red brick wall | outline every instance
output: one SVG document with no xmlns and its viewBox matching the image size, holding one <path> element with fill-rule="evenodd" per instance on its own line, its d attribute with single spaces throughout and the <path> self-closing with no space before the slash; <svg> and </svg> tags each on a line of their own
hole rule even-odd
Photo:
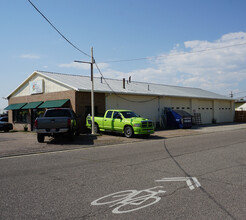
<svg viewBox="0 0 246 220">
<path fill-rule="evenodd" d="M 87 115 L 86 114 L 86 106 L 91 106 L 91 93 L 89 92 L 79 92 L 72 90 L 68 91 L 50 93 L 38 94 L 26 96 L 18 97 L 13 97 L 9 99 L 9 104 L 22 103 L 26 103 L 40 101 L 44 101 L 63 99 L 70 99 L 70 103 L 69 103 L 63 107 L 65 107 L 72 108 L 75 112 L 76 114 L 81 116 L 79 123 L 82 132 L 85 131 L 85 119 Z M 105 94 L 103 93 L 95 93 L 94 96 L 94 102 L 99 114 L 104 114 L 105 110 Z M 13 115 L 11 110 L 7 112 L 9 112 L 9 122 L 13 123 L 14 129 L 17 130 L 23 130 L 23 125 L 25 124 L 15 123 L 13 121 Z M 27 119 L 28 121 L 28 130 L 32 129 L 30 124 L 31 122 L 30 114 Z"/>
<path fill-rule="evenodd" d="M 73 108 L 71 109 L 75 110 L 75 91 L 71 90 L 69 91 L 60 92 L 50 93 L 38 94 L 26 96 L 16 97 L 11 97 L 9 100 L 9 104 L 22 103 L 26 103 L 40 101 L 47 101 L 61 99 L 70 99 L 70 103 L 66 104 L 67 105 L 63 107 Z M 9 114 L 9 122 L 13 123 L 13 126 L 15 130 L 23 130 L 23 125 L 25 124 L 19 123 L 14 123 L 13 120 L 13 111 L 10 110 L 8 114 Z M 27 117 L 28 130 L 30 131 L 31 129 L 31 121 L 30 112 L 29 110 L 29 114 Z"/>
<path fill-rule="evenodd" d="M 85 111 L 89 109 L 85 108 L 91 106 L 91 93 L 89 92 L 76 92 L 76 113 L 81 116 L 81 119 L 80 124 L 83 132 L 87 131 L 85 126 L 87 113 L 89 113 Z M 104 114 L 105 110 L 105 94 L 103 93 L 94 93 L 94 104 L 98 114 L 100 115 Z"/>
</svg>

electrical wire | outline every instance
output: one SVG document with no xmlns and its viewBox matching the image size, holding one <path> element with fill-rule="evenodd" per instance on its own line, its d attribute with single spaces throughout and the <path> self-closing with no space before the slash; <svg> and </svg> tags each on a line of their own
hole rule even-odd
<svg viewBox="0 0 246 220">
<path fill-rule="evenodd" d="M 246 91 L 241 91 L 243 92 L 239 92 L 232 94 L 234 95 L 244 93 L 246 93 Z"/>
<path fill-rule="evenodd" d="M 70 41 L 56 28 L 43 13 L 29 0 L 28 1 L 39 14 L 52 26 L 59 35 L 73 47 L 80 52 L 89 57 L 91 56 L 80 49 L 76 46 Z"/>
<path fill-rule="evenodd" d="M 196 51 L 186 52 L 177 53 L 166 55 L 154 56 L 138 58 L 129 59 L 121 60 L 103 61 L 98 63 L 107 63 L 126 62 L 130 62 L 135 61 L 146 60 L 155 59 L 163 57 L 170 57 L 183 55 L 200 53 L 205 52 L 223 49 L 237 46 L 241 46 L 246 45 L 246 43 L 240 43 L 242 44 L 237 44 L 231 45 L 215 48 L 209 48 L 201 50 Z M 63 35 L 49 20 L 32 2 L 33 1 L 29 0 L 28 1 L 37 12 L 52 26 L 59 35 L 73 47 L 77 50 L 83 54 L 88 57 L 92 57 L 91 56 L 80 49 L 76 46 Z M 108 83 L 103 75 L 96 62 L 95 63 L 98 71 L 112 92 L 118 97 L 122 99 L 130 102 L 134 102 L 143 103 L 152 101 L 157 98 L 157 97 L 150 100 L 140 101 L 135 101 L 129 100 L 118 95 L 112 88 Z M 240 93 L 236 93 L 234 94 L 245 93 L 243 92 L 238 92 Z"/>
<path fill-rule="evenodd" d="M 90 55 L 81 50 L 77 47 L 62 34 L 49 20 L 33 3 L 29 0 L 28 1 L 39 14 L 54 28 L 58 34 L 72 46 L 77 50 L 85 55 L 89 57 L 91 57 Z M 112 88 L 108 83 L 102 73 L 94 59 L 93 57 L 93 59 L 95 64 L 100 74 L 106 83 L 107 85 L 114 94 L 118 97 L 126 101 L 132 102 L 136 102 L 143 103 L 151 101 L 155 99 L 157 98 L 155 98 L 150 100 L 142 101 L 135 101 L 129 100 L 118 95 Z M 137 58 L 136 60 L 138 60 Z"/>
<path fill-rule="evenodd" d="M 209 48 L 201 50 L 186 52 L 175 53 L 166 55 L 153 56 L 138 58 L 128 59 L 105 61 L 101 61 L 97 63 L 111 63 L 128 62 L 137 61 L 146 60 L 155 59 L 165 57 L 169 57 L 185 55 L 192 54 L 207 52 L 228 48 L 237 46 L 241 46 L 246 45 L 246 41 L 245 43 L 237 44 L 230 45 L 216 48 Z"/>
<path fill-rule="evenodd" d="M 97 64 L 95 60 L 94 61 L 95 65 L 98 71 L 104 80 L 106 84 L 113 93 L 115 95 L 121 99 L 129 102 L 138 103 L 145 103 L 150 102 L 158 98 L 159 97 L 155 97 L 149 100 L 137 101 L 130 100 L 126 98 L 122 97 L 116 93 L 113 89 L 109 84 L 103 75 Z"/>
<path fill-rule="evenodd" d="M 188 52 L 178 53 L 166 55 L 154 56 L 144 57 L 140 58 L 126 59 L 120 60 L 104 61 L 98 62 L 101 63 L 108 63 L 125 62 L 130 62 L 134 61 L 147 60 L 157 58 L 165 57 L 178 56 L 183 55 L 200 53 L 205 52 L 217 50 L 233 47 L 237 46 L 241 46 L 246 45 L 246 41 L 245 43 L 231 45 L 215 48 L 209 48 L 201 50 Z M 72 46 L 77 50 L 85 55 L 89 57 L 91 57 L 91 56 L 80 49 L 76 46 L 63 35 L 49 20 L 31 1 L 32 0 L 28 0 L 28 1 L 39 14 L 55 29 L 58 34 Z"/>
</svg>

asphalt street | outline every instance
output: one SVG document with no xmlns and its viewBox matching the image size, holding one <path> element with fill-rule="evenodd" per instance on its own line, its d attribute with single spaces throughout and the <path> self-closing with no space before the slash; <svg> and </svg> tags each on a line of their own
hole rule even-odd
<svg viewBox="0 0 246 220">
<path fill-rule="evenodd" d="M 242 219 L 246 219 L 246 141 L 245 128 L 236 130 L 228 130 L 166 139 L 160 138 L 115 144 L 59 151 L 11 156 L 0 158 L 0 219 L 118 219 Z M 10 139 L 4 142 L 11 143 Z"/>
</svg>

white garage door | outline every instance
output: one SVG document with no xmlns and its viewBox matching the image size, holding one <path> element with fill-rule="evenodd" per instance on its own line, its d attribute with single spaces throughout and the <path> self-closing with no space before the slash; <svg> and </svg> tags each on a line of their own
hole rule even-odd
<svg viewBox="0 0 246 220">
<path fill-rule="evenodd" d="M 200 113 L 201 113 L 201 118 L 202 124 L 208 124 L 212 123 L 213 115 L 213 101 L 209 100 L 199 100 L 198 103 L 198 107 L 197 112 Z"/>
</svg>

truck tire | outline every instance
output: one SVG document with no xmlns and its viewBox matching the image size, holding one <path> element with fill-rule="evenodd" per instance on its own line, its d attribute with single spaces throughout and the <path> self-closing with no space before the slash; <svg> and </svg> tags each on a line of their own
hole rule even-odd
<svg viewBox="0 0 246 220">
<path fill-rule="evenodd" d="M 44 138 L 45 138 L 43 134 L 39 134 L 38 132 L 37 136 L 37 140 L 39 143 L 43 143 L 44 142 Z"/>
<path fill-rule="evenodd" d="M 124 133 L 125 137 L 130 138 L 132 137 L 134 133 L 132 127 L 130 126 L 126 126 L 124 129 Z"/>
<path fill-rule="evenodd" d="M 95 123 L 94 126 L 94 131 L 97 135 L 98 133 L 99 135 L 100 131 L 99 127 L 97 123 Z"/>
</svg>

